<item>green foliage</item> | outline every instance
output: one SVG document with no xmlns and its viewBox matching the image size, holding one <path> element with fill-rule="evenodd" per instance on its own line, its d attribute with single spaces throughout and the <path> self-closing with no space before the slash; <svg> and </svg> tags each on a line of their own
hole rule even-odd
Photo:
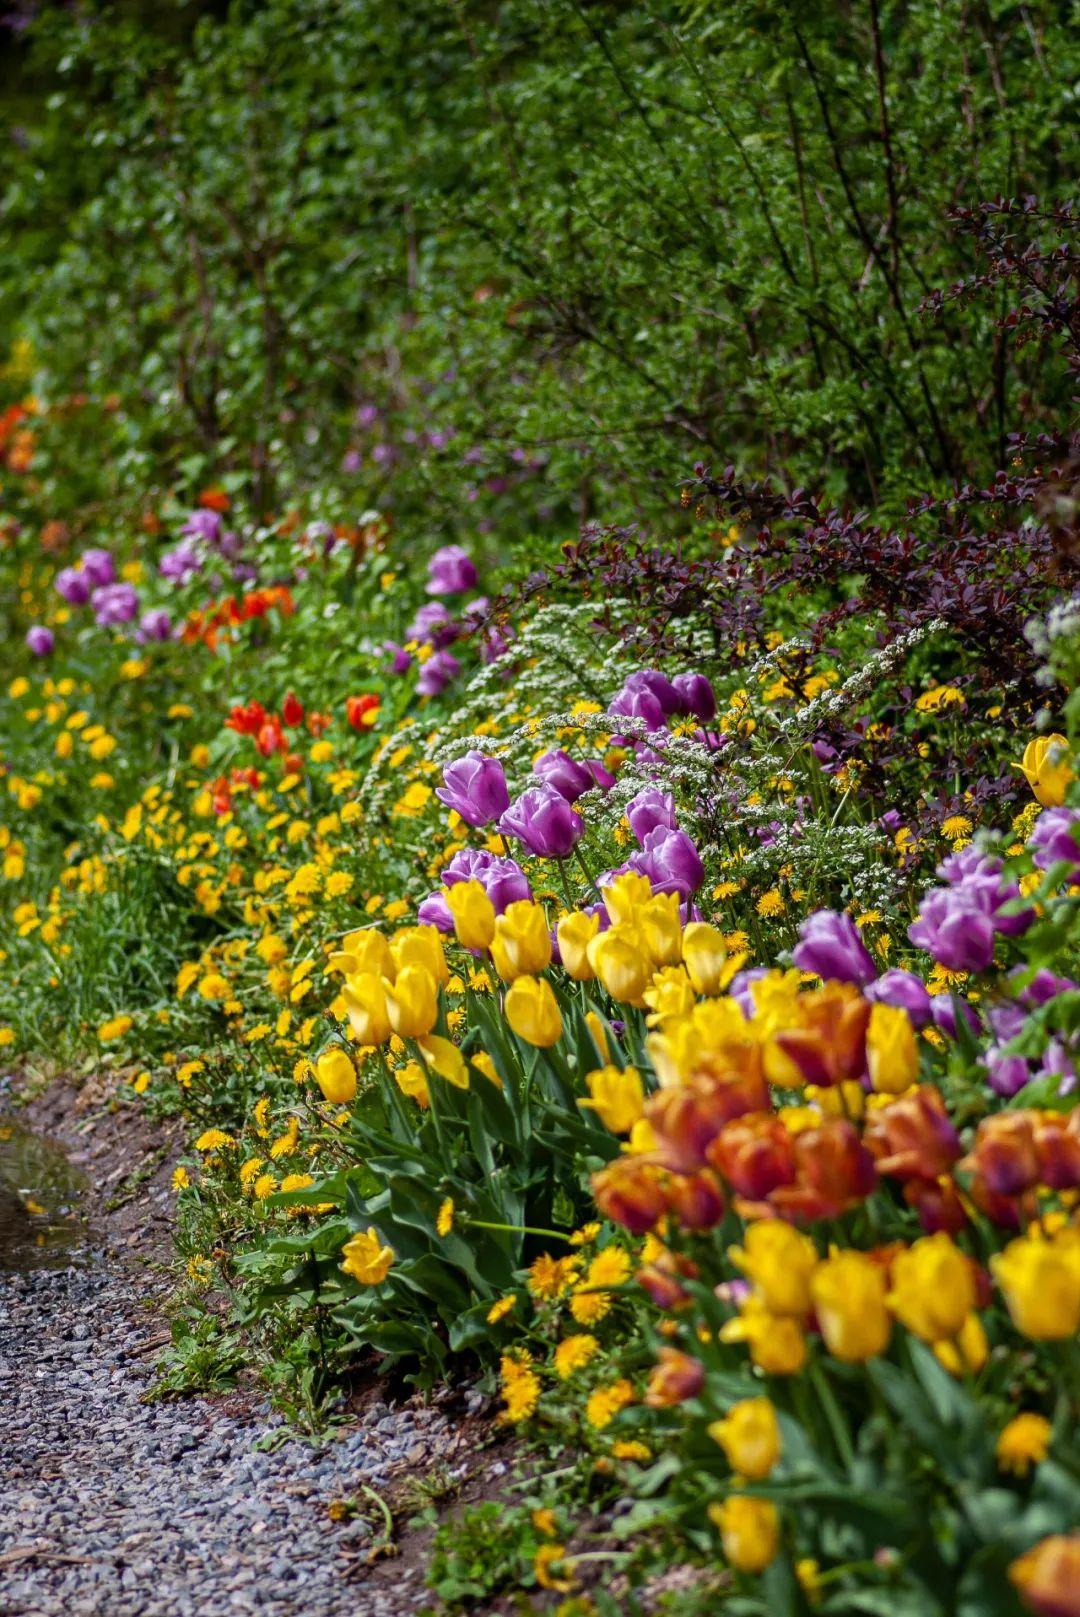
<svg viewBox="0 0 1080 1617">
<path fill-rule="evenodd" d="M 0 321 L 34 338 L 45 389 L 115 393 L 128 405 L 106 476 L 120 486 L 136 468 L 185 487 L 230 471 L 262 510 L 282 488 L 312 487 L 356 448 L 355 496 L 447 533 L 476 521 L 468 487 L 482 485 L 484 516 L 512 538 L 599 512 L 611 519 L 666 503 L 672 468 L 722 456 L 851 498 L 895 498 L 902 470 L 936 482 L 994 465 L 1040 356 L 1012 357 L 987 310 L 961 330 L 953 313 L 929 324 L 917 311 L 925 291 L 971 270 L 966 251 L 942 229 L 946 207 L 1001 192 L 1057 194 L 1069 182 L 1060 132 L 1074 119 L 1079 56 L 1076 4 L 1053 0 L 975 8 L 959 0 L 875 0 L 855 7 L 738 0 L 717 10 L 684 0 L 613 6 L 578 0 L 390 6 L 382 0 L 236 2 L 224 18 L 204 16 L 189 42 L 114 12 L 48 12 L 31 33 L 34 68 L 54 92 L 34 108 L 2 202 L 6 267 Z M 542 463 L 544 478 L 520 481 L 512 450 Z M 358 428 L 354 411 L 374 403 L 379 422 Z M 428 444 L 430 431 L 456 434 L 446 449 Z M 392 456 L 413 474 L 391 483 Z"/>
</svg>

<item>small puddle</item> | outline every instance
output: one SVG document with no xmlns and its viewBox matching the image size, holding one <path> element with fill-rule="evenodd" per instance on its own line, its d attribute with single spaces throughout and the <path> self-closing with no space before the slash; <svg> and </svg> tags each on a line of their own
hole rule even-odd
<svg viewBox="0 0 1080 1617">
<path fill-rule="evenodd" d="M 63 1152 L 10 1117 L 0 1114 L 0 1271 L 67 1266 L 85 1239 L 85 1223 L 78 1204 L 86 1180 L 69 1162 Z"/>
</svg>

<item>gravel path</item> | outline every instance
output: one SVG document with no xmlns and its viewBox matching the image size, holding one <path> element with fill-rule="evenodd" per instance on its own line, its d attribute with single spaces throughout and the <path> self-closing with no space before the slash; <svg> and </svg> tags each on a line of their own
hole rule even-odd
<svg viewBox="0 0 1080 1617">
<path fill-rule="evenodd" d="M 234 1612 L 289 1617 L 404 1617 L 427 1606 L 418 1569 L 403 1565 L 365 1590 L 373 1531 L 365 1521 L 334 1522 L 325 1508 L 332 1499 L 355 1497 L 364 1482 L 379 1492 L 404 1467 L 421 1476 L 435 1458 L 453 1472 L 459 1457 L 451 1424 L 436 1409 L 371 1406 L 345 1436 L 317 1449 L 293 1440 L 267 1454 L 253 1447 L 271 1422 L 257 1400 L 196 1398 L 150 1406 L 140 1401 L 149 1383 L 160 1324 L 145 1309 L 146 1279 L 117 1257 L 102 1253 L 83 1266 L 0 1275 L 0 1614 L 13 1617 L 229 1617 Z"/>
</svg>

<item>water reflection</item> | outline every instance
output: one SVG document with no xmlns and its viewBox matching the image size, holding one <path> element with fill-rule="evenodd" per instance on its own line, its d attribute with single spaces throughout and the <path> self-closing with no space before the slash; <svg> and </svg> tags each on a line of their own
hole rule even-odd
<svg viewBox="0 0 1080 1617">
<path fill-rule="evenodd" d="M 78 1206 L 84 1179 L 59 1150 L 11 1118 L 0 1114 L 0 1270 L 21 1270 L 67 1264 L 86 1232 Z"/>
</svg>

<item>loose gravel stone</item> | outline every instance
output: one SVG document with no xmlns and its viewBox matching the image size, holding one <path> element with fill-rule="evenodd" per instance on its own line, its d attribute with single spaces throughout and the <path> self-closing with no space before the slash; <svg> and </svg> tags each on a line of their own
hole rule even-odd
<svg viewBox="0 0 1080 1617">
<path fill-rule="evenodd" d="M 362 1586 L 372 1532 L 362 1520 L 335 1524 L 325 1509 L 331 1499 L 355 1497 L 364 1483 L 380 1492 L 395 1471 L 447 1453 L 451 1440 L 444 1417 L 422 1409 L 396 1412 L 380 1400 L 364 1418 L 321 1448 L 290 1441 L 263 1453 L 253 1445 L 273 1427 L 265 1405 L 200 1398 L 145 1404 L 155 1354 L 145 1346 L 161 1329 L 145 1306 L 146 1280 L 112 1254 L 99 1254 L 89 1264 L 0 1276 L 0 1608 L 4 1617 L 190 1617 L 249 1612 L 271 1617 L 396 1617 L 427 1604 L 418 1587 L 364 1597 Z"/>
</svg>

